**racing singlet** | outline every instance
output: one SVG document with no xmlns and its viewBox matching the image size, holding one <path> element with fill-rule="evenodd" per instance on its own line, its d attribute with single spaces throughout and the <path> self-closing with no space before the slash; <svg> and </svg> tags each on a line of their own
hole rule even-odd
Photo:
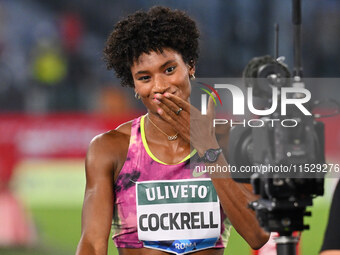
<svg viewBox="0 0 340 255">
<path fill-rule="evenodd" d="M 193 177 L 190 167 L 190 156 L 192 160 L 198 155 L 189 155 L 179 163 L 171 165 L 158 160 L 151 152 L 146 141 L 144 129 L 144 115 L 132 121 L 130 142 L 126 160 L 119 174 L 114 186 L 115 196 L 113 224 L 113 239 L 117 248 L 141 248 L 145 247 L 164 251 L 176 254 L 184 254 L 210 248 L 225 248 L 230 234 L 231 224 L 224 214 L 214 187 L 210 179 L 203 175 L 197 178 Z"/>
</svg>

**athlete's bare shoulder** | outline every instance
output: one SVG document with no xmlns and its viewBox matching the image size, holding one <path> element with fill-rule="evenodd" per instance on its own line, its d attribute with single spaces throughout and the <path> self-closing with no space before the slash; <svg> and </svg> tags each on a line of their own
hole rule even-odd
<svg viewBox="0 0 340 255">
<path fill-rule="evenodd" d="M 130 136 L 131 132 L 131 127 L 133 120 L 126 122 L 118 126 L 115 130 L 116 131 L 121 132 L 119 133 L 125 134 L 129 136 Z"/>
<path fill-rule="evenodd" d="M 88 165 L 92 163 L 100 162 L 100 165 L 105 166 L 102 169 L 112 172 L 112 171 L 117 170 L 119 171 L 125 161 L 129 145 L 131 125 L 132 120 L 121 125 L 114 130 L 109 131 L 96 136 L 92 140 L 89 147 L 86 160 Z"/>
<path fill-rule="evenodd" d="M 94 137 L 90 144 L 90 146 L 99 146 L 106 150 L 108 150 L 111 152 L 124 151 L 124 148 L 129 145 L 129 141 L 131 130 L 131 125 L 132 121 L 131 121 L 124 123 L 119 126 L 115 129 L 101 134 Z"/>
</svg>

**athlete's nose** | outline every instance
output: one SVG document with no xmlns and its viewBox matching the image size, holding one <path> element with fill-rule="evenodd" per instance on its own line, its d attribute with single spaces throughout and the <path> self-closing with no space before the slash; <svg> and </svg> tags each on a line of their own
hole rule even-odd
<svg viewBox="0 0 340 255">
<path fill-rule="evenodd" d="M 159 93 L 163 94 L 164 93 L 169 89 L 169 85 L 167 81 L 161 76 L 163 75 L 155 75 L 154 78 L 154 85 L 153 89 L 154 93 Z"/>
</svg>

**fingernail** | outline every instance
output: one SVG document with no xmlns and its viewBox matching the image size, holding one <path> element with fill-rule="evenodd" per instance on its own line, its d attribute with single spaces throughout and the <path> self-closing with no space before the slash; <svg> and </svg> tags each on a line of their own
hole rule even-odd
<svg viewBox="0 0 340 255">
<path fill-rule="evenodd" d="M 165 94 L 164 92 L 164 96 L 167 98 L 171 97 L 170 96 L 170 94 L 166 92 Z"/>
<path fill-rule="evenodd" d="M 163 113 L 162 109 L 158 108 L 157 111 L 158 114 L 162 114 Z"/>
<path fill-rule="evenodd" d="M 160 104 L 160 101 L 158 99 L 154 98 L 153 100 L 156 104 Z"/>
<path fill-rule="evenodd" d="M 158 94 L 155 94 L 154 98 L 161 99 L 162 95 L 161 97 L 161 94 L 157 93 Z"/>
</svg>

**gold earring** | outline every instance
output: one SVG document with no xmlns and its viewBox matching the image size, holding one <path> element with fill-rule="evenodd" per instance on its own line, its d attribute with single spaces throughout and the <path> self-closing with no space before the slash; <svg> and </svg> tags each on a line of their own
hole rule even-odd
<svg viewBox="0 0 340 255">
<path fill-rule="evenodd" d="M 135 93 L 135 97 L 138 101 L 140 99 L 140 95 L 136 92 Z"/>
<path fill-rule="evenodd" d="M 190 78 L 191 80 L 195 80 L 195 78 L 196 78 L 194 74 L 191 74 Z"/>
</svg>

